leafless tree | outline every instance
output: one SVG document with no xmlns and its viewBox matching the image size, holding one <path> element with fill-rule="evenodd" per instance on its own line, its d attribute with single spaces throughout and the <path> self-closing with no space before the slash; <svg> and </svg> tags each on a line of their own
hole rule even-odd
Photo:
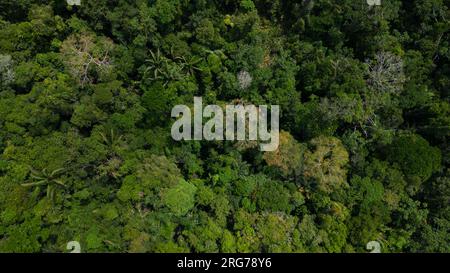
<svg viewBox="0 0 450 273">
<path fill-rule="evenodd" d="M 240 88 L 244 90 L 250 87 L 251 84 L 253 79 L 252 78 L 249 72 L 243 70 L 239 72 L 237 76 Z"/>
<path fill-rule="evenodd" d="M 83 86 L 87 83 L 92 82 L 94 73 L 100 74 L 110 72 L 112 67 L 110 54 L 113 48 L 113 42 L 110 40 L 105 38 L 97 39 L 93 34 L 82 34 L 80 35 L 73 35 L 63 42 L 61 47 L 61 51 L 65 65 L 74 78 L 78 79 L 81 85 Z"/>
<path fill-rule="evenodd" d="M 13 65 L 13 61 L 11 56 L 9 55 L 1 55 L 0 53 L 0 86 L 7 85 L 11 83 L 14 79 L 15 75 L 14 76 Z"/>
<path fill-rule="evenodd" d="M 380 52 L 375 55 L 375 59 L 372 61 L 367 61 L 368 67 L 368 81 L 369 87 L 373 90 L 377 92 L 386 92 L 392 94 L 396 94 L 400 93 L 403 89 L 403 85 L 406 80 L 403 68 L 403 63 L 402 58 L 398 56 L 388 52 Z"/>
</svg>

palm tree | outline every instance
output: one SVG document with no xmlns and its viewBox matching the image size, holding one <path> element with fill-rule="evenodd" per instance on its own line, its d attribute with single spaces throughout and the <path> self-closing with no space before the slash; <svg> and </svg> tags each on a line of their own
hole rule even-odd
<svg viewBox="0 0 450 273">
<path fill-rule="evenodd" d="M 100 134 L 105 145 L 106 145 L 115 153 L 116 150 L 122 143 L 123 136 L 121 135 L 116 134 L 116 133 L 113 128 L 109 130 L 105 130 L 105 132 Z"/>
<path fill-rule="evenodd" d="M 164 87 L 168 85 L 170 83 L 168 82 L 180 80 L 182 79 L 182 67 L 179 66 L 175 63 L 171 63 L 173 64 L 167 64 L 166 69 L 163 73 L 161 78 L 159 79 L 163 80 L 163 85 Z"/>
<path fill-rule="evenodd" d="M 183 67 L 181 67 L 163 55 L 162 55 L 160 50 L 158 49 L 156 53 L 150 50 L 150 58 L 145 61 L 146 66 L 144 73 L 144 77 L 145 79 L 148 75 L 150 80 L 158 81 L 159 80 L 163 81 L 163 86 L 166 86 L 170 81 L 174 81 L 179 80 L 182 78 L 181 72 Z"/>
<path fill-rule="evenodd" d="M 165 74 L 167 71 L 168 59 L 164 56 L 161 53 L 159 49 L 158 49 L 156 53 L 150 50 L 150 58 L 145 60 L 145 62 L 147 66 L 144 73 L 145 77 L 149 72 L 152 78 L 153 79 L 161 79 L 161 76 Z"/>
<path fill-rule="evenodd" d="M 183 56 L 175 58 L 181 62 L 182 69 L 189 75 L 194 75 L 195 71 L 201 71 L 203 70 L 196 65 L 202 61 L 202 59 L 201 58 L 194 56 L 187 59 Z"/>
<path fill-rule="evenodd" d="M 37 187 L 46 186 L 46 190 L 47 196 L 52 202 L 54 202 L 55 194 L 55 190 L 59 187 L 67 187 L 59 178 L 62 173 L 66 168 L 62 168 L 49 172 L 46 168 L 41 171 L 37 171 L 31 168 L 30 169 L 31 173 L 30 176 L 34 181 L 32 182 L 21 184 L 24 187 Z"/>
</svg>

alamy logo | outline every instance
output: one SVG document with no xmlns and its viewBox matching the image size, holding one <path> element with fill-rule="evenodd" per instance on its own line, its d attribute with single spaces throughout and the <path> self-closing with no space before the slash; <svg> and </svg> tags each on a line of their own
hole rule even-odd
<svg viewBox="0 0 450 273">
<path fill-rule="evenodd" d="M 225 105 L 225 129 L 224 126 L 224 113 L 223 108 L 217 105 L 209 105 L 203 108 L 203 102 L 201 97 L 194 97 L 194 112 L 193 131 L 192 128 L 192 118 L 191 109 L 185 105 L 177 105 L 172 110 L 171 116 L 179 119 L 173 124 L 171 132 L 172 138 L 177 141 L 185 140 L 230 141 L 244 141 L 246 140 L 259 142 L 261 151 L 274 151 L 278 148 L 279 142 L 279 105 L 270 105 L 270 133 L 268 130 L 269 107 L 266 105 L 257 106 L 253 105 Z M 203 118 L 210 118 L 203 126 Z"/>
<path fill-rule="evenodd" d="M 67 4 L 71 6 L 75 6 L 73 5 L 80 6 L 81 4 L 81 0 L 67 0 Z"/>
<path fill-rule="evenodd" d="M 367 0 L 367 4 L 370 6 L 380 6 L 381 4 L 381 0 Z"/>
</svg>

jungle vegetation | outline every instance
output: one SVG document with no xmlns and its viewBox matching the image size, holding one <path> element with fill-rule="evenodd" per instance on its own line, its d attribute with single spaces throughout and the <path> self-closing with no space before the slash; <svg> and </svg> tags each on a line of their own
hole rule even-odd
<svg viewBox="0 0 450 273">
<path fill-rule="evenodd" d="M 363 0 L 81 0 L 81 6 L 70 6 L 63 0 L 0 0 L 0 252 L 65 252 L 68 241 L 79 241 L 83 252 L 367 252 L 366 243 L 380 241 L 383 252 L 450 252 L 450 0 L 382 0 L 380 6 L 370 6 Z M 231 104 L 240 102 L 258 105 L 280 105 L 280 146 L 276 152 L 261 152 L 253 143 L 222 141 L 174 141 L 170 136 L 172 106 L 179 104 L 192 105 L 194 96 L 202 96 L 205 104 Z"/>
</svg>

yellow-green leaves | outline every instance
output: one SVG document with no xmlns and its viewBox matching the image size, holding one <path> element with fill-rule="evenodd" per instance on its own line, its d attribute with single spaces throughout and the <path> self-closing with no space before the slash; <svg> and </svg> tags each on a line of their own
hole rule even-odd
<svg viewBox="0 0 450 273">
<path fill-rule="evenodd" d="M 195 200 L 194 197 L 197 190 L 195 186 L 183 180 L 181 180 L 176 186 L 169 189 L 165 190 L 162 194 L 163 203 L 169 208 L 171 212 L 178 216 L 182 216 L 186 214 L 190 210 L 194 207 Z"/>
<path fill-rule="evenodd" d="M 226 15 L 224 20 L 224 24 L 231 27 L 234 27 L 234 23 L 233 23 L 231 15 Z"/>
<path fill-rule="evenodd" d="M 284 176 L 295 176 L 300 174 L 302 166 L 303 156 L 305 149 L 305 147 L 294 139 L 294 137 L 287 132 L 281 131 L 279 136 L 280 140 L 279 147 L 276 151 L 272 152 L 268 152 L 264 154 L 264 159 L 269 166 L 273 166 L 279 168 Z"/>
<path fill-rule="evenodd" d="M 346 166 L 349 160 L 349 155 L 345 148 L 339 139 L 332 137 L 327 137 L 321 136 L 314 139 L 310 143 L 313 148 L 305 153 L 304 171 L 303 173 L 305 178 L 317 184 L 318 189 L 328 193 L 333 191 L 338 188 L 347 185 L 346 178 L 347 171 Z"/>
</svg>

